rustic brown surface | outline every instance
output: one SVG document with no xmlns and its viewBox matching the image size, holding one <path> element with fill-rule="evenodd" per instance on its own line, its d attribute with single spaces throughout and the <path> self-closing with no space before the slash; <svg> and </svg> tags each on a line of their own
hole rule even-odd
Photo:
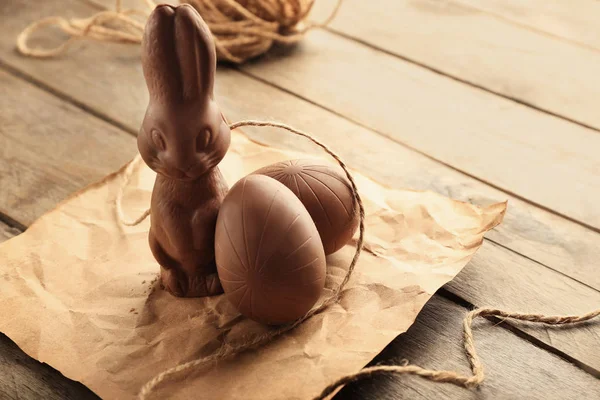
<svg viewBox="0 0 600 400">
<path fill-rule="evenodd" d="M 499 325 L 483 319 L 474 321 L 474 333 L 477 349 L 485 366 L 488 380 L 479 390 L 470 391 L 447 384 L 435 385 L 421 378 L 408 376 L 398 377 L 383 376 L 356 384 L 350 384 L 340 392 L 339 398 L 357 400 L 438 399 L 551 399 L 555 400 L 574 399 L 592 399 L 600 396 L 600 381 L 567 362 L 519 338 Z M 456 339 L 462 335 L 462 326 L 455 323 L 462 319 L 467 310 L 444 298 L 436 297 L 430 300 L 406 334 L 400 336 L 384 349 L 371 364 L 388 364 L 397 363 L 404 359 L 423 367 L 458 371 L 469 374 L 469 365 L 464 355 L 462 343 Z"/>
<path fill-rule="evenodd" d="M 436 74 L 331 32 L 313 32 L 301 46 L 260 60 L 239 71 L 222 67 L 218 72 L 216 94 L 227 117 L 232 120 L 248 118 L 280 120 L 316 134 L 338 151 L 349 165 L 389 185 L 431 190 L 456 198 L 482 204 L 511 199 L 504 224 L 494 231 L 470 265 L 446 288 L 448 297 L 478 305 L 490 305 L 517 311 L 537 311 L 557 314 L 586 312 L 600 305 L 600 278 L 596 266 L 600 253 L 600 217 L 596 203 L 600 189 L 598 158 L 600 143 L 597 132 Z M 9 16 L 0 27 L 0 87 L 5 89 L 0 101 L 0 218 L 26 226 L 65 197 L 123 164 L 136 151 L 133 139 L 148 101 L 139 61 L 139 49 L 132 46 L 82 42 L 60 58 L 46 61 L 23 58 L 14 52 L 14 37 L 30 20 L 56 14 L 85 16 L 95 9 L 76 0 L 43 2 L 11 0 L 0 3 L 0 14 Z M 447 385 L 437 385 L 414 378 L 384 378 L 354 385 L 342 392 L 342 398 L 480 398 L 513 398 L 525 394 L 533 398 L 597 398 L 599 382 L 589 374 L 600 375 L 598 323 L 577 328 L 548 329 L 513 323 L 520 338 L 505 329 L 486 327 L 474 333 L 490 378 L 479 392 L 470 393 Z M 460 330 L 464 309 L 437 296 L 423 312 L 414 328 L 385 350 L 379 360 L 405 357 L 425 367 L 455 368 L 468 373 L 461 349 Z M 93 395 L 14 349 L 8 341 L 0 339 L 0 357 L 14 362 L 0 366 L 0 398 L 88 398 Z M 531 83 L 538 98 L 565 96 L 567 78 L 558 83 L 541 74 L 533 80 L 525 70 L 519 78 Z M 252 138 L 271 144 L 310 150 L 311 145 L 275 130 L 247 130 Z M 591 115 L 586 107 L 593 93 L 594 85 L 581 89 L 581 102 L 568 103 L 556 113 L 564 116 Z M 351 37 L 365 27 L 343 24 L 354 13 L 357 1 L 350 1 L 333 28 L 345 25 Z M 562 66 L 582 80 L 595 64 L 592 57 L 578 61 L 583 65 L 579 73 Z M 388 39 L 381 47 L 409 58 L 402 48 L 390 48 L 399 31 L 390 29 Z M 485 69 L 479 64 L 455 73 L 464 81 Z M 420 53 L 435 60 L 441 55 L 424 42 Z M 465 40 L 474 57 L 478 55 L 477 40 Z M 447 21 L 441 11 L 436 17 L 441 30 Z M 528 341 L 572 361 L 571 365 Z M 495 145 L 496 152 L 482 151 L 483 146 Z M 51 43 L 55 33 L 36 43 Z M 499 56 L 509 57 L 510 52 L 496 49 Z M 511 84 L 501 76 L 494 76 L 499 83 Z M 561 381 L 574 385 L 568 392 Z M 480 31 L 476 22 L 470 31 Z M 490 12 L 477 16 L 483 21 Z M 539 203 L 547 210 L 528 204 Z"/>
<path fill-rule="evenodd" d="M 599 167 L 594 147 L 600 146 L 600 137 L 596 132 L 452 80 L 355 42 L 324 31 L 313 31 L 295 51 L 269 57 L 243 68 L 250 73 L 293 92 L 424 153 L 452 167 L 600 230 L 600 214 L 593 200 L 594 196 L 600 196 L 600 174 L 594 173 Z M 13 52 L 3 53 L 4 60 L 35 76 L 45 75 L 44 83 L 79 101 L 91 105 L 97 112 L 121 123 L 125 120 L 139 127 L 147 94 L 137 83 L 142 79 L 139 64 L 139 49 L 123 50 L 126 46 L 85 42 L 74 47 L 67 56 L 52 61 L 28 60 L 25 64 L 22 58 Z M 56 12 L 50 1 L 39 5 L 11 9 L 15 17 L 7 22 L 5 30 L 12 33 L 1 38 L 2 47 L 8 50 L 14 47 L 13 38 L 28 21 Z M 127 107 L 116 107 L 113 98 L 105 96 L 88 97 L 87 91 L 93 81 L 94 87 L 109 85 L 109 91 L 122 102 L 126 96 L 137 106 L 132 110 Z M 85 3 L 68 1 L 60 8 L 68 10 L 67 14 L 86 15 L 96 10 Z M 111 83 L 117 78 L 130 83 L 122 89 Z M 128 67 L 134 72 L 135 78 L 120 73 Z M 589 196 L 578 195 L 578 187 L 585 187 Z M 564 186 L 573 190 L 560 190 Z"/>
<path fill-rule="evenodd" d="M 524 26 L 530 29 L 586 47 L 600 49 L 600 26 L 597 21 L 600 13 L 600 3 L 596 0 L 579 0 L 575 2 L 568 2 L 561 0 L 530 0 L 526 1 L 516 0 L 487 0 L 483 2 L 476 0 L 456 0 L 462 3 L 486 12 L 495 17 L 509 21 L 514 24 Z"/>
<path fill-rule="evenodd" d="M 0 70 L 0 86 L 4 90 L 0 100 L 0 120 L 4 122 L 0 127 L 0 156 L 3 161 L 0 165 L 0 187 L 8 189 L 0 191 L 0 213 L 6 214 L 23 225 L 28 225 L 44 212 L 48 211 L 74 191 L 97 180 L 127 162 L 136 153 L 135 140 L 116 128 L 98 119 L 15 76 Z"/>
<path fill-rule="evenodd" d="M 574 280 L 555 273 L 548 273 L 548 269 L 492 243 L 486 241 L 470 263 L 452 282 L 444 287 L 469 302 L 478 306 L 491 306 L 506 310 L 528 312 L 533 311 L 550 315 L 573 314 L 583 314 L 598 308 L 600 304 L 600 292 Z M 534 326 L 525 324 L 514 324 L 544 343 L 570 355 L 594 372 L 600 378 L 600 351 L 589 351 L 600 348 L 599 324 L 582 325 L 577 329 L 560 330 L 553 327 Z"/>
<path fill-rule="evenodd" d="M 550 267 L 600 289 L 600 276 L 594 266 L 600 255 L 600 235 L 539 208 L 529 206 L 524 202 L 466 176 L 358 125 L 289 94 L 227 68 L 220 68 L 217 78 L 217 95 L 221 106 L 230 120 L 257 118 L 281 120 L 325 138 L 354 167 L 391 186 L 432 190 L 451 197 L 482 204 L 509 199 L 510 207 L 504 223 L 488 236 L 494 240 Z M 72 101 L 83 102 L 92 112 L 104 116 L 132 132 L 137 132 L 147 103 L 147 95 L 139 63 L 139 48 L 101 43 L 86 43 L 84 48 L 75 49 L 66 57 L 48 61 L 25 59 L 9 50 L 14 46 L 9 34 L 0 38 L 0 44 L 8 50 L 0 54 L 0 58 L 42 84 L 47 85 Z M 275 145 L 300 148 L 305 150 L 314 148 L 306 141 L 276 130 L 260 129 L 247 129 L 253 138 Z M 22 8 L 6 26 L 15 36 L 28 19 L 49 14 L 52 7 L 45 4 L 39 7 Z M 90 14 L 94 9 L 82 3 L 71 0 L 68 8 L 79 15 Z M 89 81 L 94 81 L 95 96 L 88 96 Z M 108 80 L 107 71 L 118 71 L 118 75 Z"/>
<path fill-rule="evenodd" d="M 600 53 L 547 34 L 548 30 L 569 35 L 575 27 L 575 40 L 594 41 L 593 34 L 600 33 L 597 22 L 600 6 L 591 0 L 577 1 L 577 6 L 565 1 L 445 0 L 382 0 L 371 2 L 348 0 L 331 26 L 332 30 L 461 80 L 509 98 L 513 98 L 539 108 L 599 129 L 600 119 L 594 99 L 600 97 L 600 79 L 590 79 L 600 67 Z M 325 1 L 317 8 L 319 19 L 323 19 L 329 11 Z M 572 65 L 578 65 L 578 73 L 569 73 Z M 539 24 L 542 31 L 531 29 Z M 559 25 L 565 15 L 564 27 Z M 600 45 L 600 36 L 594 39 Z M 514 20 L 528 24 L 523 26 Z"/>
<path fill-rule="evenodd" d="M 252 79 L 242 77 L 238 72 L 222 68 L 217 76 L 217 96 L 227 116 L 233 120 L 251 117 L 282 120 L 318 135 L 327 136 L 335 147 L 353 166 L 390 185 L 433 190 L 458 199 L 480 203 L 510 199 L 509 211 L 503 225 L 489 235 L 491 239 L 600 290 L 600 276 L 593 265 L 600 256 L 600 238 L 597 234 L 536 207 L 531 207 L 514 197 L 469 178 L 403 146 L 376 135 L 371 131 L 284 92 Z M 11 33 L 0 38 L 0 43 L 6 50 L 0 56 L 5 61 L 76 102 L 82 102 L 95 113 L 105 116 L 133 132 L 137 131 L 145 109 L 147 95 L 140 69 L 138 49 L 123 45 L 88 43 L 78 46 L 65 57 L 49 61 L 25 59 L 11 51 L 13 44 L 12 38 L 28 20 L 52 13 L 52 5 L 45 4 L 18 8 L 13 20 L 8 21 L 6 28 Z M 249 130 L 254 138 L 273 144 L 311 148 L 306 142 L 277 131 Z M 72 1 L 66 3 L 73 14 L 86 15 L 95 10 L 85 4 Z M 94 82 L 95 96 L 89 96 L 90 82 Z M 106 71 L 119 71 L 118 75 L 109 79 Z M 513 173 L 520 170 L 508 165 Z M 117 84 L 117 82 L 127 82 L 126 86 Z M 542 183 L 551 184 L 545 177 Z M 268 106 L 275 103 L 277 107 Z"/>
<path fill-rule="evenodd" d="M 48 365 L 37 361 L 23 353 L 15 343 L 0 332 L 0 399 L 12 400 L 25 399 L 37 399 L 41 398 L 51 400 L 75 399 L 79 400 L 98 399 L 96 395 L 80 383 L 68 379 Z M 20 230 L 0 222 L 0 243 L 20 234 Z"/>
<path fill-rule="evenodd" d="M 21 231 L 14 227 L 8 225 L 3 222 L 0 221 L 0 243 L 1 243 L 21 233 Z"/>
<path fill-rule="evenodd" d="M 600 195 L 600 161 L 595 150 L 600 146 L 600 136 L 598 132 L 540 112 L 514 102 L 466 85 L 326 31 L 315 31 L 310 34 L 295 51 L 283 51 L 242 67 L 251 75 L 269 82 L 417 150 L 454 168 L 597 229 L 600 229 L 600 213 L 593 199 Z M 589 197 L 582 197 L 577 189 L 584 187 Z"/>
<path fill-rule="evenodd" d="M 45 363 L 41 363 L 24 354 L 15 343 L 0 332 L 0 398 L 5 400 L 34 399 L 57 400 L 85 400 L 100 399 L 95 394 L 82 384 L 68 379 Z"/>
</svg>

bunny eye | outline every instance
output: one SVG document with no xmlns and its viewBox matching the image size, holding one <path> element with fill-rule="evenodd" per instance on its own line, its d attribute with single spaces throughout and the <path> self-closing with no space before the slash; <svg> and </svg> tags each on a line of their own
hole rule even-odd
<svg viewBox="0 0 600 400">
<path fill-rule="evenodd" d="M 155 146 L 158 150 L 165 151 L 166 147 L 165 141 L 162 135 L 158 130 L 154 129 L 151 132 L 151 138 Z"/>
<path fill-rule="evenodd" d="M 197 137 L 196 142 L 196 149 L 198 152 L 203 150 L 207 147 L 211 140 L 212 133 L 210 129 L 207 128 L 201 132 Z"/>
</svg>

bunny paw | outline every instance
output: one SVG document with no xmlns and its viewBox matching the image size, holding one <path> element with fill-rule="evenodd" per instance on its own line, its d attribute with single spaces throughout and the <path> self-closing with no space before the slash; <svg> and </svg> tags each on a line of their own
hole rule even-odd
<svg viewBox="0 0 600 400">
<path fill-rule="evenodd" d="M 223 289 L 217 273 L 213 273 L 207 276 L 205 281 L 207 294 L 209 296 L 211 296 L 221 294 L 223 293 Z"/>
<path fill-rule="evenodd" d="M 161 268 L 161 282 L 165 290 L 171 293 L 175 296 L 180 297 L 187 296 L 186 291 L 183 286 L 181 281 L 174 270 L 170 269 Z"/>
</svg>

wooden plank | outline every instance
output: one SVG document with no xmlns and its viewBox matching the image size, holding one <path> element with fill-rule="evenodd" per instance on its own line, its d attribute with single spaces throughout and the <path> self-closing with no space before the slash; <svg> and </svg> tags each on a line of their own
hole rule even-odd
<svg viewBox="0 0 600 400">
<path fill-rule="evenodd" d="M 100 399 L 93 392 L 80 383 L 67 378 L 47 364 L 41 363 L 26 354 L 10 339 L 0 332 L 0 398 L 8 400 L 31 400 L 43 398 L 49 400 L 85 400 Z M 21 233 L 19 229 L 10 226 L 0 221 L 0 243 L 10 239 Z M 0 158 L 0 164 L 6 163 L 6 158 Z M 10 121 L 0 116 L 0 121 L 4 122 Z"/>
<path fill-rule="evenodd" d="M 373 134 L 369 130 L 259 82 L 247 79 L 230 70 L 220 70 L 219 75 L 218 99 L 229 118 L 235 120 L 247 118 L 272 119 L 283 121 L 320 136 L 345 158 L 352 167 L 392 187 L 408 187 L 420 190 L 431 190 L 450 197 L 478 204 L 488 204 L 509 199 L 509 206 L 503 224 L 486 235 L 491 239 L 600 290 L 600 277 L 595 266 L 600 256 L 600 235 L 594 232 L 481 183 L 385 138 Z M 252 138 L 272 145 L 314 151 L 314 147 L 299 139 L 276 130 L 262 129 L 246 129 Z M 253 101 L 244 101 L 250 95 Z"/>
<path fill-rule="evenodd" d="M 594 199 L 600 196 L 600 136 L 597 132 L 548 115 L 442 76 L 355 42 L 324 31 L 315 31 L 310 34 L 295 51 L 283 50 L 266 59 L 241 67 L 251 75 L 272 83 L 387 136 L 467 174 L 594 228 L 600 230 L 600 212 Z"/>
<path fill-rule="evenodd" d="M 1 243 L 19 234 L 20 232 L 19 230 L 6 224 L 1 221 L 0 222 L 0 243 Z"/>
<path fill-rule="evenodd" d="M 444 399 L 556 399 L 591 399 L 600 397 L 600 381 L 584 373 L 569 363 L 517 337 L 501 327 L 486 320 L 475 320 L 474 333 L 476 346 L 485 368 L 486 379 L 480 389 L 471 391 L 448 384 L 433 383 L 418 377 L 404 376 L 381 376 L 355 384 L 350 384 L 340 391 L 338 398 L 348 400 Z M 466 375 L 470 373 L 469 364 L 465 358 L 462 339 L 462 322 L 467 310 L 443 298 L 434 297 L 425 306 L 410 329 L 391 343 L 371 364 L 397 364 L 404 358 L 421 367 L 458 371 Z M 556 329 L 556 335 L 568 334 L 569 329 Z"/>
<path fill-rule="evenodd" d="M 517 398 L 529 389 L 538 393 L 532 398 L 559 399 L 569 398 L 574 393 L 595 393 L 600 390 L 600 382 L 567 363 L 537 348 L 502 329 L 493 326 L 488 322 L 478 323 L 475 333 L 477 345 L 486 368 L 488 379 L 480 391 L 492 398 Z M 386 364 L 395 363 L 404 358 L 424 367 L 450 369 L 468 373 L 461 346 L 461 328 L 465 310 L 452 302 L 435 295 L 425 307 L 409 331 L 392 342 L 371 364 L 381 363 Z M 95 394 L 80 384 L 66 378 L 46 364 L 39 363 L 26 355 L 6 336 L 0 334 L 0 397 L 8 399 L 34 399 L 42 397 L 46 399 L 96 399 Z M 448 385 L 439 385 L 414 377 L 381 377 L 347 386 L 336 398 L 343 399 L 394 399 L 407 397 L 428 399 L 441 395 L 454 398 L 477 398 L 480 394 Z M 5 236 L 11 236 L 19 231 L 0 223 L 0 232 L 9 232 Z M 569 336 L 569 329 L 552 329 L 554 337 Z M 528 370 L 527 380 L 519 371 Z M 519 356 L 506 358 L 508 352 Z M 567 380 L 571 383 L 568 387 L 562 383 Z"/>
<path fill-rule="evenodd" d="M 49 210 L 71 193 L 99 179 L 134 157 L 136 150 L 135 140 L 129 135 L 67 103 L 0 69 L 0 85 L 3 89 L 3 94 L 0 98 L 0 155 L 0 205 L 0 212 L 8 215 L 23 225 L 28 225 L 44 212 Z"/>
<path fill-rule="evenodd" d="M 132 157 L 135 151 L 135 144 L 132 137 L 41 90 L 5 72 L 0 69 L 0 87 L 4 88 L 0 101 L 0 186 L 0 211 L 22 224 L 27 225 L 71 193 L 111 172 Z M 25 354 L 17 345 L 4 335 L 0 333 L 0 399 L 22 399 L 77 400 L 100 399 L 94 393 L 80 383 L 68 379 L 48 365 L 37 361 Z M 0 243 L 18 234 L 19 230 L 0 222 Z"/>
<path fill-rule="evenodd" d="M 458 0 L 459 2 L 473 7 L 500 18 L 561 38 L 566 39 L 574 43 L 596 49 L 600 49 L 600 26 L 598 22 L 600 15 L 600 3 L 596 0 L 573 0 L 569 1 L 559 0 L 487 0 L 483 2 L 476 0 Z"/>
<path fill-rule="evenodd" d="M 71 0 L 61 1 L 55 0 L 40 2 L 25 2 L 17 0 L 0 1 L 0 14 L 12 16 L 2 23 L 1 29 L 3 34 L 0 38 L 0 51 L 2 63 L 14 66 L 25 65 L 29 68 L 19 68 L 23 73 L 35 74 L 45 70 L 43 83 L 45 87 L 57 93 L 66 94 L 77 104 L 94 106 L 92 112 L 100 113 L 101 117 L 115 121 L 122 121 L 122 115 L 131 116 L 130 110 L 123 110 L 115 105 L 115 99 L 119 98 L 119 103 L 137 104 L 133 117 L 134 125 L 139 128 L 148 99 L 147 91 L 144 86 L 140 87 L 143 82 L 139 50 L 137 46 L 113 44 L 82 40 L 72 46 L 66 55 L 50 60 L 28 58 L 20 55 L 15 48 L 16 37 L 28 24 L 42 18 L 59 14 L 66 17 L 88 17 L 99 10 L 84 1 Z M 55 46 L 63 42 L 66 36 L 51 29 L 33 36 L 31 46 Z M 128 71 L 130 75 L 122 76 L 120 71 Z M 110 90 L 108 95 L 98 90 Z M 90 97 L 90 90 L 95 94 Z M 103 95 L 96 95 L 97 91 Z"/>
<path fill-rule="evenodd" d="M 595 101 L 600 95 L 600 82 L 597 72 L 600 68 L 600 53 L 592 49 L 587 49 L 497 17 L 478 8 L 488 9 L 493 7 L 490 2 L 473 0 L 382 0 L 375 2 L 348 0 L 341 9 L 338 16 L 331 25 L 332 30 L 379 48 L 477 86 L 592 127 L 600 128 L 600 118 Z M 315 19 L 323 19 L 330 7 L 323 2 L 317 4 Z M 540 11 L 530 2 L 518 1 L 531 11 Z M 576 8 L 569 3 L 563 3 L 563 8 Z M 595 13 L 596 20 L 600 17 L 600 13 Z"/>
<path fill-rule="evenodd" d="M 30 400 L 41 398 L 51 400 L 78 400 L 99 399 L 96 395 L 81 383 L 70 380 L 45 363 L 41 363 L 25 354 L 11 339 L 0 333 L 0 398 L 10 400 Z M 17 236 L 21 231 L 0 221 L 0 243 Z"/>
<path fill-rule="evenodd" d="M 446 289 L 477 306 L 489 306 L 506 310 L 530 313 L 540 313 L 548 315 L 579 315 L 598 309 L 600 302 L 600 292 L 570 279 L 560 279 L 548 273 L 545 267 L 489 242 L 485 242 L 472 260 L 455 279 L 445 286 Z M 581 324 L 575 329 L 560 330 L 553 327 L 516 323 L 510 323 L 546 344 L 576 357 L 578 364 L 600 378 L 600 352 L 591 349 L 600 349 L 599 321 L 588 324 Z"/>
<path fill-rule="evenodd" d="M 0 333 L 0 398 L 7 400 L 35 400 L 39 399 L 52 400 L 94 400 L 101 399 L 81 383 L 70 380 L 46 364 L 33 359 L 22 352 L 18 346 L 4 334 Z"/>
<path fill-rule="evenodd" d="M 448 168 L 358 125 L 274 88 L 243 76 L 236 71 L 221 69 L 218 76 L 217 95 L 225 113 L 233 120 L 245 117 L 270 117 L 284 120 L 303 129 L 319 133 L 338 150 L 351 166 L 393 186 L 409 186 L 421 189 L 427 188 L 456 197 L 479 202 L 488 202 L 492 199 L 503 199 L 505 195 Z M 146 93 L 139 68 L 138 48 L 99 44 L 95 44 L 70 54 L 68 59 L 57 59 L 50 62 L 26 59 L 3 53 L 4 62 L 26 73 L 67 97 L 83 102 L 96 113 L 106 115 L 134 131 L 144 111 Z M 515 242 L 523 235 L 528 234 L 530 248 L 540 242 L 538 253 L 561 247 L 563 236 L 590 238 L 581 248 L 591 256 L 597 247 L 597 234 L 531 206 L 516 201 L 520 211 L 514 218 L 510 233 Z M 301 149 L 306 149 L 306 143 L 295 140 L 280 132 L 270 131 L 260 133 L 250 130 L 252 137 L 274 144 L 292 146 L 299 144 Z M 538 271 L 544 279 L 559 286 L 565 280 L 577 290 L 584 290 L 586 286 L 568 279 L 542 266 Z M 102 65 L 104 70 L 117 71 L 118 78 L 127 84 L 120 85 L 104 78 L 106 72 L 96 70 L 96 65 Z M 497 269 L 503 274 L 519 274 L 518 265 L 509 264 L 506 269 L 499 258 Z M 586 359 L 583 353 L 589 350 L 580 347 L 571 357 Z M 90 96 L 87 90 L 89 81 L 97 82 L 94 88 L 95 96 Z M 592 266 L 588 266 L 589 280 L 598 279 Z M 71 74 L 69 65 L 81 67 L 82 71 Z M 555 241 L 546 246 L 547 237 L 555 237 Z M 501 278 L 497 283 L 501 289 L 503 285 Z M 492 296 L 485 303 L 494 301 Z M 297 68 L 303 68 L 304 60 Z M 78 80 L 84 75 L 86 80 Z M 86 65 L 95 66 L 88 69 Z M 559 268 L 570 268 L 565 265 Z"/>
<path fill-rule="evenodd" d="M 385 138 L 374 135 L 372 131 L 267 85 L 222 67 L 217 75 L 217 96 L 224 111 L 230 119 L 258 118 L 280 120 L 321 136 L 327 141 L 354 167 L 391 186 L 430 190 L 461 200 L 482 204 L 509 199 L 510 205 L 504 223 L 487 236 L 500 243 L 600 290 L 600 276 L 595 267 L 600 255 L 600 238 L 597 234 L 481 183 Z M 4 35 L 0 36 L 0 60 L 24 73 L 63 96 L 79 103 L 132 132 L 137 132 L 147 104 L 147 95 L 139 61 L 139 47 L 101 43 L 85 43 L 77 46 L 64 57 L 51 60 L 39 60 L 20 57 L 12 51 L 13 39 L 28 22 L 55 13 L 59 7 L 53 0 L 39 4 L 17 2 L 10 7 L 12 18 L 3 25 Z M 248 133 L 255 139 L 274 145 L 308 150 L 315 149 L 303 141 L 281 132 L 265 129 L 247 129 Z M 66 14 L 84 16 L 96 11 L 88 5 L 71 0 L 62 5 Z M 297 59 L 299 68 L 310 61 Z M 94 87 L 95 96 L 89 96 L 89 87 Z"/>
</svg>

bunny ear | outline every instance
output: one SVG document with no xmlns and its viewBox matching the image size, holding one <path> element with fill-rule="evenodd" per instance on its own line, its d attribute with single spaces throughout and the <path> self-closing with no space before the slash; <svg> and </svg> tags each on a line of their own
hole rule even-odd
<svg viewBox="0 0 600 400">
<path fill-rule="evenodd" d="M 175 49 L 179 65 L 182 88 L 183 100 L 208 99 L 213 98 L 213 88 L 216 66 L 216 51 L 211 32 L 196 10 L 187 4 L 177 7 L 175 14 Z"/>
<path fill-rule="evenodd" d="M 173 101 L 180 91 L 180 83 L 179 70 L 175 48 L 175 9 L 167 5 L 160 5 L 153 11 L 148 20 L 146 25 L 142 42 L 142 62 L 143 70 L 150 96 L 153 99 L 166 103 Z"/>
</svg>

